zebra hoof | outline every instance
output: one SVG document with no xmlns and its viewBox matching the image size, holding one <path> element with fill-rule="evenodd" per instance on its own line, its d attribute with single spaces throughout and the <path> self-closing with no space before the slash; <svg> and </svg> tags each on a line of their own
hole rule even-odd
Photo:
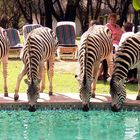
<svg viewBox="0 0 140 140">
<path fill-rule="evenodd" d="M 53 94 L 53 92 L 49 92 L 49 96 L 52 96 Z"/>
<path fill-rule="evenodd" d="M 138 95 L 136 99 L 136 100 L 140 100 L 140 97 Z"/>
<path fill-rule="evenodd" d="M 19 95 L 14 95 L 14 100 L 17 101 L 19 97 Z"/>
<path fill-rule="evenodd" d="M 95 98 L 95 94 L 93 94 L 92 93 L 91 98 Z"/>
<path fill-rule="evenodd" d="M 8 93 L 4 93 L 4 97 L 8 97 Z"/>
</svg>

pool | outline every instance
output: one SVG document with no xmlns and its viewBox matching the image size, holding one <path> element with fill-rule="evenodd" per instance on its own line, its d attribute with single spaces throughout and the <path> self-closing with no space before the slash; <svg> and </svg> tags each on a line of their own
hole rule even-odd
<svg viewBox="0 0 140 140">
<path fill-rule="evenodd" d="M 140 112 L 128 111 L 124 111 L 116 113 L 112 112 L 108 110 L 103 111 L 103 110 L 98 111 L 92 110 L 88 112 L 83 112 L 79 110 L 47 110 L 41 111 L 43 110 L 38 110 L 35 112 L 30 112 L 23 110 L 18 111 L 0 111 L 0 140 L 140 140 Z"/>
</svg>

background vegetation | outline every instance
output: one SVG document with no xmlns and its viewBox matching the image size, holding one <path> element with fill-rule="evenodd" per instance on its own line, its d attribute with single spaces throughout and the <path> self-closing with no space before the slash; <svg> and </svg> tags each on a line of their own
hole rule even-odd
<svg viewBox="0 0 140 140">
<path fill-rule="evenodd" d="M 0 0 L 0 17 L 4 17 L 2 16 L 5 15 L 4 18 L 5 23 L 1 25 L 1 23 L 0 22 L 0 26 L 4 25 L 4 28 L 13 28 L 20 29 L 25 24 L 31 24 L 34 22 L 48 27 L 53 28 L 53 26 L 54 18 L 57 22 L 62 21 L 76 21 L 76 17 L 79 21 L 81 26 L 81 33 L 88 29 L 89 22 L 92 19 L 96 20 L 98 19 L 103 24 L 104 20 L 107 20 L 107 16 L 108 14 L 113 12 L 118 14 L 118 23 L 121 27 L 128 19 L 128 16 L 132 16 L 132 22 L 134 22 L 136 28 L 139 23 L 140 13 L 140 11 L 135 11 L 132 5 L 132 0 L 9 0 L 11 1 L 5 0 Z"/>
</svg>

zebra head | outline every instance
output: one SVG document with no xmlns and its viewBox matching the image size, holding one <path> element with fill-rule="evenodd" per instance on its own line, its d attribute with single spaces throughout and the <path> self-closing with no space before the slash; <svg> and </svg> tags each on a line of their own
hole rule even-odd
<svg viewBox="0 0 140 140">
<path fill-rule="evenodd" d="M 121 110 L 123 104 L 126 98 L 126 93 L 123 80 L 115 80 L 113 77 L 110 82 L 110 92 L 112 99 L 111 110 L 115 112 L 119 112 L 117 111 Z"/>
<path fill-rule="evenodd" d="M 29 111 L 33 111 L 32 112 L 36 110 L 35 107 L 36 102 L 37 104 L 37 100 L 39 97 L 39 90 L 38 85 L 40 81 L 36 80 L 37 81 L 33 81 L 31 82 L 26 79 L 25 78 L 25 82 L 28 86 L 27 93 L 28 100 L 30 107 L 29 106 Z"/>
<path fill-rule="evenodd" d="M 79 91 L 80 95 L 79 94 L 81 101 L 82 99 L 82 110 L 84 111 L 88 111 L 89 110 L 89 106 L 91 95 L 91 86 L 92 80 L 91 80 L 88 78 L 82 80 L 79 78 L 80 77 L 76 75 L 75 77 L 76 77 L 79 83 L 80 87 Z"/>
</svg>

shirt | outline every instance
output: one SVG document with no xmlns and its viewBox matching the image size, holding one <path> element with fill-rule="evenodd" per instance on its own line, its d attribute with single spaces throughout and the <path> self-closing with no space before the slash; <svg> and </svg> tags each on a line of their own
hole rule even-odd
<svg viewBox="0 0 140 140">
<path fill-rule="evenodd" d="M 129 36 L 134 35 L 134 32 L 126 32 L 122 34 L 119 44 L 120 47 L 122 44 Z"/>
<path fill-rule="evenodd" d="M 120 27 L 120 26 L 116 24 L 115 25 L 108 23 L 106 25 L 112 32 L 112 38 L 113 44 L 114 44 L 118 45 L 121 37 L 123 33 L 123 32 Z"/>
</svg>

